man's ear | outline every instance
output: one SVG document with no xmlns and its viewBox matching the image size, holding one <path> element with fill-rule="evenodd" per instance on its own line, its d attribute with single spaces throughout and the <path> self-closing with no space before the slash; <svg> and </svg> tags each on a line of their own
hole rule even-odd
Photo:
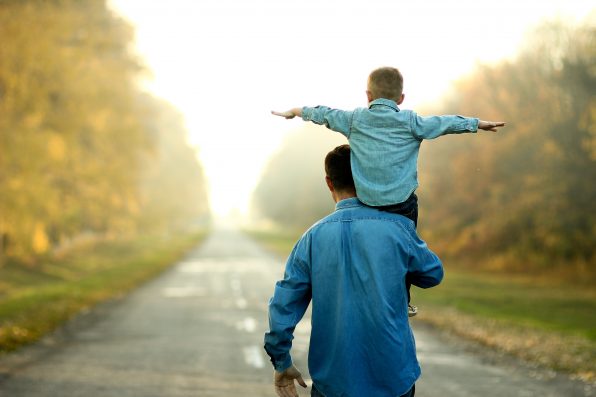
<svg viewBox="0 0 596 397">
<path fill-rule="evenodd" d="M 366 92 L 368 103 L 372 102 L 373 100 L 373 99 L 371 91 L 367 90 Z"/>
<path fill-rule="evenodd" d="M 401 105 L 403 103 L 405 96 L 406 95 L 402 93 L 400 98 L 397 102 L 398 105 Z"/>
<path fill-rule="evenodd" d="M 333 193 L 335 189 L 334 188 L 333 184 L 329 176 L 326 176 L 325 179 L 328 189 Z"/>
</svg>

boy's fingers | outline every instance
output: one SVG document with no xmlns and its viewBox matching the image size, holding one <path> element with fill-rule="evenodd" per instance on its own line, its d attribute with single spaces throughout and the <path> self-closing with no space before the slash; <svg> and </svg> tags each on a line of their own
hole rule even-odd
<svg viewBox="0 0 596 397">
<path fill-rule="evenodd" d="M 503 122 L 482 121 L 481 123 L 480 121 L 478 128 L 481 129 L 488 131 L 497 132 L 497 128 L 505 126 L 506 122 L 504 122 Z"/>
<path fill-rule="evenodd" d="M 293 118 L 294 116 L 294 114 L 290 112 L 281 112 L 271 111 L 272 114 L 278 116 L 283 117 L 287 119 L 289 118 Z"/>
<path fill-rule="evenodd" d="M 505 126 L 506 123 L 504 122 L 495 122 L 493 125 L 492 131 L 496 132 L 498 131 L 497 127 L 501 127 Z"/>
</svg>

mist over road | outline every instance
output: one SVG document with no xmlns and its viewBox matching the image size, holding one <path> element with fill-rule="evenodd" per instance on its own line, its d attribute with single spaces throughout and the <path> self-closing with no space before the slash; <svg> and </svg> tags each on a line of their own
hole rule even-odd
<svg viewBox="0 0 596 397">
<path fill-rule="evenodd" d="M 283 260 L 266 252 L 244 235 L 229 228 L 219 228 L 199 247 L 161 276 L 120 300 L 104 304 L 77 318 L 62 329 L 36 345 L 0 359 L 0 397 L 163 397 L 196 396 L 207 397 L 248 396 L 274 396 L 272 385 L 272 369 L 263 348 L 263 335 L 267 327 L 267 306 L 275 281 L 283 275 Z M 591 396 L 592 390 L 562 376 L 532 369 L 508 359 L 494 359 L 495 355 L 484 354 L 464 343 L 447 339 L 413 320 L 423 375 L 417 385 L 417 397 L 484 396 Z M 295 332 L 293 355 L 296 364 L 307 377 L 306 357 L 310 323 L 307 315 Z M 309 391 L 301 391 L 301 395 L 308 396 Z"/>
</svg>

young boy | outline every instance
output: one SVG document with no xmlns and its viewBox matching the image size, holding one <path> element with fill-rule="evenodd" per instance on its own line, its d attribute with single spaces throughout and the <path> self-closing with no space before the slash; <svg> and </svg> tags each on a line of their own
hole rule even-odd
<svg viewBox="0 0 596 397">
<path fill-rule="evenodd" d="M 398 69 L 391 67 L 383 67 L 373 71 L 368 78 L 366 95 L 369 103 L 368 108 L 358 108 L 352 111 L 338 110 L 323 106 L 296 108 L 283 112 L 272 111 L 272 114 L 290 119 L 298 116 L 304 120 L 325 126 L 346 136 L 351 148 L 351 165 L 358 198 L 367 205 L 406 216 L 417 226 L 418 210 L 417 197 L 414 192 L 418 186 L 417 173 L 417 158 L 422 139 L 433 139 L 445 134 L 475 132 L 479 129 L 496 132 L 498 127 L 504 126 L 505 122 L 493 122 L 453 115 L 422 117 L 410 110 L 400 110 L 398 106 L 404 101 L 403 78 Z M 416 307 L 409 305 L 409 313 L 412 317 L 417 311 Z M 408 296 L 410 286 L 407 282 Z"/>
</svg>

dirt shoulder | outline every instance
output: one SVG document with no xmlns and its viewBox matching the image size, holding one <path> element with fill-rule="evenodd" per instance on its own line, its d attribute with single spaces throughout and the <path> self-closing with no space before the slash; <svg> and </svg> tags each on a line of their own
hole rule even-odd
<svg viewBox="0 0 596 397">
<path fill-rule="evenodd" d="M 424 307 L 416 318 L 416 320 L 433 326 L 448 334 L 463 338 L 475 343 L 480 347 L 493 349 L 497 353 L 519 358 L 532 365 L 569 374 L 572 378 L 580 380 L 596 387 L 596 344 L 586 338 L 536 330 L 530 332 L 527 328 L 514 326 L 497 321 L 493 321 L 466 314 L 451 308 Z"/>
</svg>

